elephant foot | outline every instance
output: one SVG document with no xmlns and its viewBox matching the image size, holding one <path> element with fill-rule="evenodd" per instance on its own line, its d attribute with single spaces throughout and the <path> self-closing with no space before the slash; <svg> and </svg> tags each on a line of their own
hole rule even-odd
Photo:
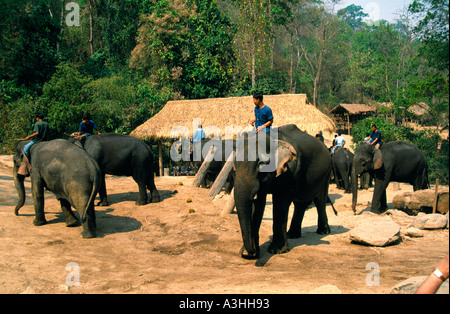
<svg viewBox="0 0 450 314">
<path fill-rule="evenodd" d="M 301 230 L 290 230 L 286 233 L 288 234 L 288 238 L 292 239 L 296 239 L 301 238 Z"/>
<path fill-rule="evenodd" d="M 143 201 L 138 199 L 135 203 L 137 206 L 142 206 L 147 205 L 147 201 Z"/>
<path fill-rule="evenodd" d="M 78 220 L 72 217 L 70 219 L 66 220 L 66 227 L 76 227 L 80 226 L 80 224 Z"/>
<path fill-rule="evenodd" d="M 290 251 L 290 249 L 287 243 L 276 242 L 272 242 L 269 246 L 268 249 L 269 253 L 274 254 L 282 254 L 286 253 Z"/>
<path fill-rule="evenodd" d="M 158 203 L 162 200 L 160 200 L 160 196 L 158 192 L 156 191 L 152 193 L 152 203 Z"/>
<path fill-rule="evenodd" d="M 82 237 L 86 239 L 95 238 L 96 236 L 96 232 L 94 231 L 84 230 L 81 234 Z"/>
<path fill-rule="evenodd" d="M 260 251 L 259 246 L 256 250 L 255 253 L 251 254 L 246 250 L 244 246 L 243 246 L 240 251 L 239 254 L 240 254 L 242 258 L 250 260 L 258 259 L 260 255 Z"/>
<path fill-rule="evenodd" d="M 330 234 L 331 232 L 331 230 L 329 226 L 327 225 L 325 226 L 319 227 L 316 232 L 316 233 L 321 235 Z"/>
<path fill-rule="evenodd" d="M 47 223 L 47 222 L 45 218 L 42 220 L 35 219 L 34 218 L 33 223 L 35 226 L 39 226 L 46 225 Z"/>
<path fill-rule="evenodd" d="M 109 204 L 107 200 L 106 199 L 99 201 L 97 204 L 97 206 L 106 207 L 104 206 L 109 206 Z"/>
</svg>

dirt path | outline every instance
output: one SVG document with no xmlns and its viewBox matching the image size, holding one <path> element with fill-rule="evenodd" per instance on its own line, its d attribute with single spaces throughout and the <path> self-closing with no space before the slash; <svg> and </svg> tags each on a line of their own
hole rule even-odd
<svg viewBox="0 0 450 314">
<path fill-rule="evenodd" d="M 305 293 L 328 284 L 335 285 L 344 293 L 388 293 L 392 286 L 409 277 L 427 275 L 433 270 L 436 263 L 448 252 L 449 230 L 426 231 L 423 238 L 408 239 L 397 245 L 384 248 L 377 248 L 351 244 L 348 238 L 348 231 L 373 214 L 366 210 L 373 190 L 359 192 L 358 210 L 364 213 L 355 217 L 351 211 L 351 196 L 335 189 L 331 184 L 330 194 L 340 215 L 334 215 L 329 205 L 327 211 L 332 233 L 323 237 L 315 233 L 317 217 L 315 207 L 305 214 L 302 239 L 290 240 L 291 252 L 281 255 L 270 255 L 267 250 L 272 232 L 271 203 L 269 198 L 260 234 L 263 256 L 257 261 L 244 260 L 238 254 L 242 242 L 236 213 L 221 218 L 220 212 L 226 201 L 226 196 L 211 202 L 204 200 L 208 190 L 190 187 L 193 178 L 181 177 L 156 178 L 156 184 L 162 197 L 162 202 L 139 207 L 135 205 L 138 189 L 132 178 L 106 177 L 110 206 L 96 207 L 98 239 L 81 239 L 81 227 L 66 229 L 59 205 L 54 196 L 46 191 L 46 218 L 50 224 L 40 227 L 33 226 L 34 212 L 31 199 L 30 181 L 26 180 L 27 201 L 17 218 L 13 213 L 17 198 L 12 175 L 11 156 L 0 156 L 0 293 L 20 293 L 28 289 L 40 293 Z M 371 270 L 365 270 L 368 263 L 378 263 L 380 271 L 380 286 L 368 286 L 365 281 Z M 388 189 L 388 203 L 396 194 L 411 190 L 410 186 L 401 184 L 401 190 L 396 192 Z M 71 281 L 79 268 L 79 286 L 70 286 Z M 189 197 L 193 203 L 186 203 Z"/>
</svg>

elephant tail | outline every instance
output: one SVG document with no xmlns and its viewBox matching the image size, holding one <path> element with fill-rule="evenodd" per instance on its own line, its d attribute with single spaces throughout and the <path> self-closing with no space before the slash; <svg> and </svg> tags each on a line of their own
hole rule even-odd
<svg viewBox="0 0 450 314">
<path fill-rule="evenodd" d="M 333 203 L 327 194 L 327 202 L 331 204 L 333 210 L 335 215 L 338 216 L 338 213 L 335 208 Z"/>
<path fill-rule="evenodd" d="M 86 222 L 87 218 L 87 214 L 89 210 L 90 206 L 94 207 L 94 201 L 100 186 L 101 180 L 100 170 L 96 164 L 91 178 L 93 182 L 91 194 L 89 200 L 83 213 L 80 218 L 82 224 Z"/>
</svg>

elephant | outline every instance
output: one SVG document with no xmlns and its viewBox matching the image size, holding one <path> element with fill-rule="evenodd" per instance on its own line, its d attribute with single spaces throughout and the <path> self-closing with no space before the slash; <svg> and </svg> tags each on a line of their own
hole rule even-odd
<svg viewBox="0 0 450 314">
<path fill-rule="evenodd" d="M 259 231 L 266 203 L 266 197 L 270 192 L 273 196 L 273 239 L 267 250 L 273 254 L 280 254 L 289 252 L 288 237 L 295 238 L 301 237 L 301 226 L 306 208 L 313 200 L 317 208 L 318 214 L 318 226 L 317 233 L 322 234 L 330 233 L 326 211 L 326 206 L 331 168 L 331 157 L 325 145 L 313 137 L 301 131 L 294 125 L 287 125 L 277 128 L 273 128 L 271 132 L 279 135 L 277 139 L 265 132 L 244 135 L 237 143 L 236 154 L 234 165 L 235 170 L 234 195 L 243 242 L 243 246 L 240 253 L 243 258 L 250 259 L 256 259 L 260 256 L 259 239 Z M 295 209 L 290 228 L 287 233 L 287 223 L 289 207 L 294 201 Z"/>
<path fill-rule="evenodd" d="M 335 180 L 338 188 L 343 188 L 345 191 L 345 193 L 351 193 L 350 179 L 351 175 L 351 171 L 353 163 L 353 159 L 354 155 L 348 150 L 342 147 L 337 147 L 332 157 L 332 162 Z"/>
<path fill-rule="evenodd" d="M 139 195 L 135 205 L 146 205 L 148 201 L 147 194 L 147 188 L 150 190 L 152 203 L 160 202 L 160 196 L 154 181 L 153 162 L 153 156 L 151 151 L 144 141 L 128 135 L 112 133 L 104 133 L 106 134 L 93 135 L 79 141 L 84 149 L 98 164 L 101 170 L 101 183 L 99 191 L 100 201 L 97 205 L 104 206 L 108 206 L 105 178 L 106 174 L 122 176 L 132 176 L 139 187 Z M 71 138 L 72 143 L 77 141 Z"/>
<path fill-rule="evenodd" d="M 357 176 L 367 172 L 372 174 L 374 178 L 375 184 L 371 210 L 375 212 L 387 210 L 386 188 L 391 181 L 397 182 L 410 183 L 413 187 L 415 191 L 429 188 L 428 173 L 428 167 L 425 155 L 414 145 L 406 142 L 398 141 L 384 143 L 379 149 L 365 143 L 360 145 L 355 152 L 352 173 L 352 210 L 356 215 L 357 191 Z"/>
<path fill-rule="evenodd" d="M 94 159 L 83 150 L 64 140 L 60 139 L 33 145 L 30 150 L 31 160 L 31 177 L 32 193 L 35 212 L 34 226 L 40 226 L 46 224 L 44 209 L 44 188 L 54 193 L 60 202 L 62 211 L 65 215 L 67 227 L 72 227 L 78 225 L 78 221 L 71 209 L 72 206 L 77 210 L 83 228 L 82 237 L 87 238 L 96 237 L 96 223 L 94 207 L 94 201 L 101 182 L 101 171 Z M 22 141 L 17 145 L 15 154 L 13 158 L 13 176 L 19 199 L 15 209 L 15 214 L 19 216 L 19 210 L 24 205 L 26 196 L 24 185 L 25 176 L 17 172 L 23 161 L 23 147 L 30 141 Z"/>
</svg>

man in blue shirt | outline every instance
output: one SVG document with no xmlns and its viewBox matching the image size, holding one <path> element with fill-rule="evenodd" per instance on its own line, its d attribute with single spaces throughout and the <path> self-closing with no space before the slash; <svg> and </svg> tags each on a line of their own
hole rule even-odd
<svg viewBox="0 0 450 314">
<path fill-rule="evenodd" d="M 375 146 L 375 148 L 379 149 L 382 144 L 382 139 L 381 132 L 377 130 L 376 124 L 372 126 L 372 131 L 368 139 L 366 139 L 363 143 L 369 142 L 369 145 Z"/>
<path fill-rule="evenodd" d="M 83 134 L 85 134 L 88 136 L 90 136 L 94 134 L 94 130 L 98 133 L 96 134 L 101 134 L 98 130 L 98 128 L 95 123 L 91 120 L 90 120 L 88 115 L 84 115 L 82 118 L 82 122 L 80 124 L 78 137 L 79 137 Z"/>
<path fill-rule="evenodd" d="M 193 140 L 192 138 L 193 143 L 198 142 L 206 138 L 205 133 L 203 129 L 202 130 L 202 125 L 199 125 L 197 129 L 194 131 L 193 136 Z"/>
<path fill-rule="evenodd" d="M 250 121 L 251 125 L 255 127 L 256 133 L 264 131 L 269 133 L 274 119 L 272 111 L 268 106 L 263 103 L 263 95 L 260 93 L 258 93 L 253 96 L 253 101 L 255 105 L 255 118 Z"/>
</svg>

